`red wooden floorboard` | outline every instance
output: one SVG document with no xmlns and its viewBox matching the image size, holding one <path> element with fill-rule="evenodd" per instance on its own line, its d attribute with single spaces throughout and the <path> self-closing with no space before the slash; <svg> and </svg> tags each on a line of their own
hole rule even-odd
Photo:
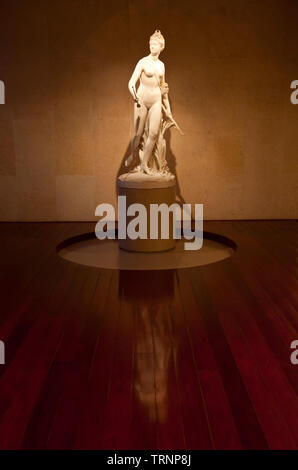
<svg viewBox="0 0 298 470">
<path fill-rule="evenodd" d="M 98 326 L 101 319 L 97 309 L 98 298 L 101 293 L 101 289 L 106 289 L 110 280 L 110 272 L 100 273 L 95 294 L 92 299 L 92 304 L 89 308 L 90 315 L 85 315 L 85 308 L 77 309 L 78 300 L 91 291 L 86 288 L 88 268 L 86 268 L 85 275 L 80 274 L 75 276 L 68 297 L 62 307 L 67 317 L 63 333 L 47 377 L 44 383 L 25 435 L 23 447 L 28 448 L 39 448 L 49 448 L 49 435 L 58 439 L 59 433 L 53 433 L 54 424 L 59 423 L 59 416 L 57 412 L 60 406 L 66 405 L 67 409 L 73 401 L 73 394 L 68 392 L 72 380 L 81 380 L 76 386 L 75 394 L 76 398 L 78 387 L 82 393 L 81 387 L 87 387 L 89 373 L 98 333 Z M 81 313 L 82 317 L 82 331 L 75 336 L 76 341 L 74 341 L 73 331 L 68 330 L 72 327 L 71 320 L 74 313 Z M 76 407 L 76 413 L 72 413 L 74 423 L 71 432 L 75 435 L 80 415 L 80 408 Z M 78 331 L 78 317 L 73 322 L 73 330 Z M 98 278 L 92 269 L 89 282 Z M 56 443 L 57 449 L 61 447 L 64 437 Z M 85 401 L 81 392 L 82 402 L 80 406 L 84 407 Z M 71 419 L 64 423 L 68 426 Z"/>
<path fill-rule="evenodd" d="M 254 407 L 244 383 L 243 379 L 237 366 L 236 361 L 222 326 L 219 319 L 219 313 L 213 299 L 213 291 L 206 282 L 202 271 L 190 270 L 189 277 L 193 285 L 196 296 L 196 300 L 198 305 L 209 337 L 214 351 L 218 370 L 219 370 L 230 405 L 233 417 L 236 424 L 241 441 L 244 448 L 249 449 L 267 448 L 267 443 L 262 429 L 259 423 Z"/>
<path fill-rule="evenodd" d="M 173 306 L 172 318 L 173 326 L 173 333 L 175 345 L 175 358 L 180 399 L 181 401 L 181 408 L 186 444 L 187 448 L 208 449 L 212 449 L 214 446 L 213 436 L 209 421 L 205 399 L 199 377 L 197 371 L 197 367 L 191 344 L 182 302 L 180 298 L 179 291 L 176 291 L 176 300 Z"/>
<path fill-rule="evenodd" d="M 203 392 L 206 402 L 206 406 L 210 424 L 212 430 L 215 448 L 234 449 L 241 449 L 242 445 L 239 436 L 224 387 L 222 380 L 216 361 L 212 345 L 210 341 L 201 315 L 195 300 L 195 295 L 191 284 L 188 280 L 185 271 L 179 273 L 179 279 L 180 293 L 183 307 L 188 324 L 196 326 L 188 328 L 190 339 Z"/>
<path fill-rule="evenodd" d="M 286 424 L 282 418 L 281 411 L 282 403 L 275 401 L 268 372 L 268 367 L 275 367 L 274 360 L 270 362 L 270 351 L 267 351 L 267 345 L 259 331 L 251 328 L 251 311 L 245 308 L 239 293 L 227 280 L 222 278 L 219 271 L 218 275 L 207 276 L 211 289 L 216 289 L 216 293 L 213 298 L 218 310 L 220 321 L 223 327 L 238 368 L 244 381 L 245 386 L 254 405 L 258 419 L 265 434 L 269 447 L 275 447 L 281 444 L 286 448 L 291 448 L 295 447 L 295 442 Z M 226 307 L 226 294 L 233 295 L 233 306 Z M 282 385 L 278 382 L 274 384 L 274 390 L 278 393 L 282 391 Z M 221 284 L 218 283 L 218 276 L 221 280 Z M 287 388 L 283 391 L 287 394 Z"/>
<path fill-rule="evenodd" d="M 122 292 L 119 292 L 121 302 L 119 320 L 117 324 L 113 365 L 109 382 L 108 397 L 104 415 L 104 423 L 103 425 L 104 431 L 102 439 L 102 447 L 113 449 L 126 449 L 133 448 L 133 440 L 131 434 L 132 400 L 132 382 L 134 361 L 133 320 L 133 313 L 130 307 L 130 303 L 125 299 Z"/>
<path fill-rule="evenodd" d="M 157 401 L 157 447 L 160 449 L 185 448 L 187 444 L 182 416 L 182 405 L 177 372 L 177 344 L 173 328 L 173 321 L 172 316 L 175 315 L 174 299 L 179 295 L 176 283 L 176 271 L 171 271 L 166 273 L 172 285 L 168 293 L 168 297 L 159 303 L 158 307 L 153 314 L 153 339 L 155 363 L 155 381 Z"/>
<path fill-rule="evenodd" d="M 204 223 L 205 230 L 228 236 L 237 243 L 237 249 L 231 258 L 205 267 L 168 271 L 143 272 L 100 270 L 67 262 L 58 257 L 55 246 L 66 237 L 95 230 L 93 223 L 0 223 L 1 261 L 0 279 L 1 283 L 0 337 L 6 343 L 6 365 L 0 365 L 0 449 L 235 449 L 298 449 L 298 367 L 290 363 L 290 343 L 298 338 L 297 221 L 281 221 L 221 221 Z"/>
<path fill-rule="evenodd" d="M 102 293 L 105 301 L 99 305 L 98 315 L 102 315 L 103 317 L 98 333 L 97 341 L 92 359 L 85 400 L 74 442 L 73 447 L 82 449 L 103 448 L 105 413 L 108 397 L 110 379 L 113 365 L 117 326 L 119 320 L 120 308 L 120 301 L 118 297 L 118 290 L 119 274 L 114 271 L 112 277 L 108 290 Z"/>
</svg>

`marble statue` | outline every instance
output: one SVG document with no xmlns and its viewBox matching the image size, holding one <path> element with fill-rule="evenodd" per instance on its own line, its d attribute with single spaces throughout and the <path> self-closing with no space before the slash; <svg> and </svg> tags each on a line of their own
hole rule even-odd
<svg viewBox="0 0 298 470">
<path fill-rule="evenodd" d="M 168 85 L 165 81 L 165 67 L 159 56 L 165 46 L 165 41 L 163 36 L 159 30 L 156 30 L 149 40 L 150 54 L 140 59 L 137 64 L 128 84 L 129 90 L 134 101 L 134 134 L 131 144 L 131 153 L 124 163 L 127 168 L 131 167 L 137 157 L 138 163 L 130 172 L 167 177 L 172 176 L 169 170 L 166 160 L 166 143 L 164 138 L 164 134 L 167 129 L 173 126 L 178 129 L 181 134 L 183 134 L 173 117 L 168 97 L 169 89 Z M 138 89 L 135 88 L 138 81 L 140 82 Z"/>
</svg>

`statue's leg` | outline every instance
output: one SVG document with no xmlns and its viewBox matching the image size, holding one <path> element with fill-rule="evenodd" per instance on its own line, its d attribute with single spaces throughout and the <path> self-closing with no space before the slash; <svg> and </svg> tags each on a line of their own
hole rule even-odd
<svg viewBox="0 0 298 470">
<path fill-rule="evenodd" d="M 137 150 L 140 143 L 140 140 L 143 134 L 148 111 L 146 106 L 143 104 L 138 108 L 135 102 L 134 113 L 134 133 L 135 131 L 131 144 L 131 153 L 125 162 L 125 166 L 129 166 L 132 162 L 134 158 L 136 150 Z"/>
<path fill-rule="evenodd" d="M 148 138 L 145 145 L 144 150 L 142 166 L 144 171 L 148 173 L 150 172 L 147 165 L 157 139 L 159 131 L 162 112 L 161 105 L 161 101 L 157 101 L 150 108 L 148 117 L 149 123 L 149 129 Z"/>
</svg>

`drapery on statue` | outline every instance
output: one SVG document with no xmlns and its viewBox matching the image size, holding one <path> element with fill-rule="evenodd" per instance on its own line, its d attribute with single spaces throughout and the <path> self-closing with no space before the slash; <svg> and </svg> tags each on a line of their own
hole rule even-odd
<svg viewBox="0 0 298 470">
<path fill-rule="evenodd" d="M 131 144 L 131 153 L 125 162 L 126 167 L 131 166 L 135 160 L 135 157 L 139 156 L 139 162 L 130 172 L 140 172 L 152 175 L 165 175 L 170 174 L 166 159 L 166 143 L 164 137 L 165 131 L 172 126 L 176 127 L 183 136 L 183 133 L 173 118 L 168 98 L 169 89 L 168 85 L 165 81 L 165 67 L 162 61 L 159 60 L 159 56 L 165 45 L 165 41 L 160 31 L 156 30 L 149 40 L 150 50 L 150 54 L 139 60 L 129 81 L 128 86 L 130 92 L 134 100 L 134 122 L 135 132 Z M 140 83 L 139 87 L 136 91 L 136 84 L 139 79 Z"/>
</svg>

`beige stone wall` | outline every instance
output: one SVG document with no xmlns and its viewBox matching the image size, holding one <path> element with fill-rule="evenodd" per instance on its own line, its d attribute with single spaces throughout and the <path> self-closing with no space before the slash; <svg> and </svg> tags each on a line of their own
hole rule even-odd
<svg viewBox="0 0 298 470">
<path fill-rule="evenodd" d="M 148 54 L 148 39 L 155 29 L 160 29 L 166 37 L 166 48 L 160 58 L 165 62 L 173 113 L 185 133 L 184 138 L 173 130 L 167 142 L 171 168 L 176 171 L 182 199 L 190 204 L 203 203 L 206 219 L 263 218 L 292 218 L 298 216 L 298 106 L 290 103 L 290 82 L 298 78 L 298 0 L 9 0 L 2 0 L 0 4 L 0 79 L 6 84 L 6 105 L 0 105 L 0 220 L 93 220 L 95 207 L 102 202 L 116 203 L 115 181 L 129 147 L 133 121 L 133 105 L 126 85 L 138 59 Z"/>
</svg>

